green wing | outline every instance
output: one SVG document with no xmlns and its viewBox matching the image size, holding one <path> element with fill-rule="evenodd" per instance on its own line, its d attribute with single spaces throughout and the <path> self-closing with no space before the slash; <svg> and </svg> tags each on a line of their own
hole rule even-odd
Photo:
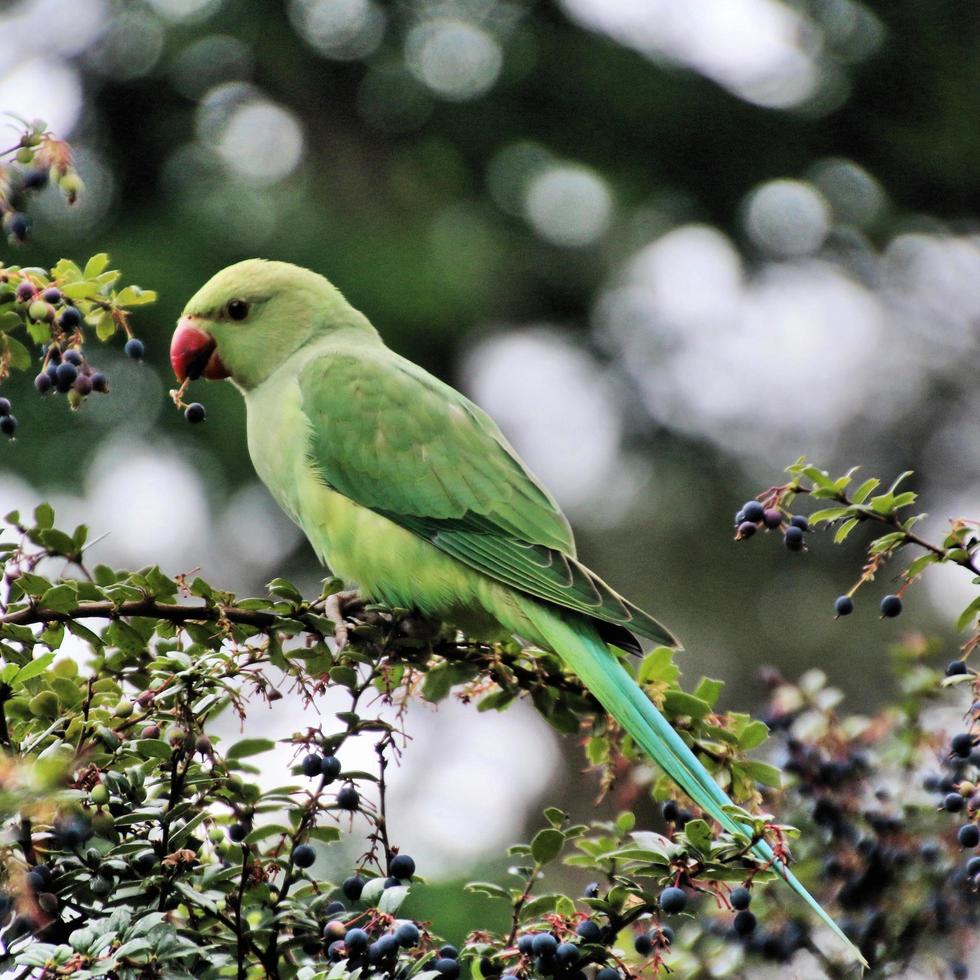
<svg viewBox="0 0 980 980">
<path fill-rule="evenodd" d="M 578 561 L 569 524 L 554 500 L 529 472 L 490 417 L 456 391 L 386 348 L 326 353 L 308 363 L 299 378 L 303 410 L 311 426 L 311 460 L 328 486 L 417 534 L 456 559 L 498 581 L 549 602 L 585 614 L 606 625 L 604 635 L 610 641 L 629 648 L 635 645 L 627 630 L 673 646 L 677 642 L 662 625 L 624 599 Z"/>
</svg>

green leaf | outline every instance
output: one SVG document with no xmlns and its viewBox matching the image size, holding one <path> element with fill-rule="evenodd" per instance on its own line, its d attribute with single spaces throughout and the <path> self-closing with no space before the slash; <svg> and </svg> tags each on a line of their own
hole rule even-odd
<svg viewBox="0 0 980 980">
<path fill-rule="evenodd" d="M 868 497 L 880 484 L 880 480 L 873 478 L 869 478 L 862 483 L 857 489 L 852 496 L 853 503 L 858 504 L 862 504 Z"/>
<path fill-rule="evenodd" d="M 395 915 L 408 895 L 410 887 L 406 885 L 400 885 L 384 889 L 378 903 L 378 908 L 381 913 L 391 915 Z"/>
<path fill-rule="evenodd" d="M 148 304 L 156 301 L 157 297 L 157 292 L 150 290 L 144 290 L 138 286 L 134 285 L 130 285 L 125 287 L 114 296 L 116 305 L 120 307 L 129 307 Z"/>
<path fill-rule="evenodd" d="M 94 278 L 100 275 L 107 267 L 110 260 L 109 254 L 105 252 L 99 252 L 92 256 L 87 262 L 82 273 L 84 278 Z"/>
<path fill-rule="evenodd" d="M 465 890 L 472 893 L 482 894 L 492 898 L 498 898 L 510 902 L 511 900 L 511 894 L 504 888 L 499 885 L 487 882 L 469 882 L 464 887 Z"/>
<path fill-rule="evenodd" d="M 136 751 L 145 758 L 169 759 L 173 753 L 170 745 L 165 741 L 158 739 L 140 739 L 135 744 Z"/>
<path fill-rule="evenodd" d="M 834 540 L 835 544 L 839 544 L 843 542 L 858 524 L 859 518 L 851 518 L 843 523 L 836 531 L 834 535 Z"/>
<path fill-rule="evenodd" d="M 667 692 L 664 699 L 664 711 L 669 717 L 689 716 L 695 720 L 702 720 L 711 710 L 711 706 L 700 698 L 679 690 L 672 690 Z"/>
<path fill-rule="evenodd" d="M 750 778 L 755 781 L 771 787 L 778 788 L 782 786 L 782 779 L 780 770 L 775 766 L 755 760 L 751 760 L 743 764 L 746 772 Z"/>
<path fill-rule="evenodd" d="M 53 661 L 55 657 L 54 652 L 48 652 L 30 662 L 22 667 L 14 677 L 11 686 L 16 689 L 23 686 L 25 682 L 43 673 Z"/>
<path fill-rule="evenodd" d="M 238 759 L 263 753 L 271 750 L 276 746 L 273 740 L 262 738 L 248 738 L 237 742 L 231 747 L 227 753 L 227 759 Z"/>
<path fill-rule="evenodd" d="M 453 676 L 448 665 L 442 664 L 428 671 L 422 685 L 422 694 L 428 701 L 438 702 L 444 699 L 450 692 L 453 681 Z"/>
<path fill-rule="evenodd" d="M 565 840 L 565 835 L 555 828 L 545 828 L 537 833 L 531 842 L 531 852 L 537 864 L 544 864 L 556 858 L 562 850 Z"/>
<path fill-rule="evenodd" d="M 16 370 L 26 370 L 31 366 L 32 358 L 28 349 L 20 342 L 7 334 L 3 334 L 3 338 L 9 359 L 9 363 L 12 368 Z"/>
<path fill-rule="evenodd" d="M 331 825 L 315 827 L 309 831 L 309 837 L 318 841 L 329 844 L 335 842 L 341 838 L 341 832 L 338 827 Z"/>
<path fill-rule="evenodd" d="M 560 828 L 568 818 L 568 814 L 556 807 L 549 807 L 544 810 L 544 816 L 553 827 Z"/>
<path fill-rule="evenodd" d="M 828 523 L 840 519 L 851 512 L 851 508 L 847 506 L 840 506 L 836 507 L 831 507 L 819 510 L 810 515 L 810 521 L 812 524 L 823 523 Z"/>
<path fill-rule="evenodd" d="M 980 597 L 977 597 L 964 609 L 957 619 L 956 624 L 957 631 L 962 631 L 969 625 L 971 625 L 980 614 Z"/>
<path fill-rule="evenodd" d="M 74 587 L 67 584 L 60 584 L 48 590 L 41 596 L 40 603 L 42 608 L 56 612 L 67 612 L 77 606 L 77 595 Z"/>
<path fill-rule="evenodd" d="M 757 720 L 753 720 L 743 729 L 739 737 L 739 748 L 745 751 L 753 749 L 762 744 L 769 737 L 769 731 L 767 726 L 761 721 Z"/>
<path fill-rule="evenodd" d="M 702 677 L 693 693 L 694 696 L 704 701 L 713 708 L 716 704 L 724 687 L 724 681 Z"/>
<path fill-rule="evenodd" d="M 674 684 L 680 676 L 680 669 L 673 663 L 674 650 L 667 647 L 658 647 L 646 655 L 640 665 L 638 673 L 638 679 L 641 684 L 660 682 L 668 684 Z"/>
<path fill-rule="evenodd" d="M 684 827 L 684 835 L 690 844 L 703 854 L 709 853 L 713 839 L 708 823 L 702 819 L 696 819 L 688 822 Z"/>
<path fill-rule="evenodd" d="M 54 511 L 50 504 L 46 503 L 41 503 L 34 509 L 34 519 L 38 528 L 52 528 L 54 521 Z"/>
</svg>

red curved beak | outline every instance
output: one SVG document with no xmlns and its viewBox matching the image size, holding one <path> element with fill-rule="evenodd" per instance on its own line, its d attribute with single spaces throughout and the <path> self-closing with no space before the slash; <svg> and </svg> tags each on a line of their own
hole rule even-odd
<svg viewBox="0 0 980 980">
<path fill-rule="evenodd" d="M 214 339 L 197 327 L 193 316 L 187 314 L 179 320 L 178 325 L 171 342 L 170 355 L 171 364 L 178 381 L 182 382 L 187 379 L 194 380 L 202 376 L 214 380 L 228 378 L 230 375 L 217 352 Z"/>
</svg>

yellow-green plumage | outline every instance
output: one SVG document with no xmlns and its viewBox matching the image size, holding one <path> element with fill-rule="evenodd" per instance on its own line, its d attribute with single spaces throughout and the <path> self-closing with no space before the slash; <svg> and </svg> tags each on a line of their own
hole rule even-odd
<svg viewBox="0 0 980 980">
<path fill-rule="evenodd" d="M 387 348 L 371 325 L 323 277 L 287 264 L 250 260 L 221 271 L 188 302 L 184 316 L 216 341 L 217 354 L 246 398 L 249 452 L 258 473 L 280 505 L 303 530 L 322 561 L 369 597 L 420 610 L 488 638 L 505 632 L 557 653 L 637 742 L 706 813 L 731 832 L 744 831 L 723 809 L 730 802 L 690 749 L 644 695 L 608 644 L 629 650 L 635 634 L 677 646 L 665 627 L 618 594 L 577 561 L 571 529 L 554 500 L 530 473 L 490 418 L 463 396 Z M 783 876 L 856 956 L 861 958 L 831 919 L 787 869 L 777 862 Z M 228 315 L 232 299 L 247 303 L 248 315 L 239 322 Z M 767 844 L 754 848 L 765 860 L 773 859 Z"/>
</svg>

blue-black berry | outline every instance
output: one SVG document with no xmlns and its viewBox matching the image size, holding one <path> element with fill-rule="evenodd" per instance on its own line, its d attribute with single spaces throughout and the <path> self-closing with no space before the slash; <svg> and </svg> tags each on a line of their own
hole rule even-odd
<svg viewBox="0 0 980 980">
<path fill-rule="evenodd" d="M 143 358 L 145 353 L 145 347 L 142 341 L 137 338 L 133 337 L 128 339 L 124 347 L 125 354 L 132 359 L 139 360 Z"/>
<path fill-rule="evenodd" d="M 25 279 L 18 286 L 15 292 L 15 297 L 19 302 L 24 303 L 33 300 L 36 294 L 36 288 L 30 281 Z"/>
<path fill-rule="evenodd" d="M 6 397 L 0 397 L 0 417 L 11 415 L 11 403 Z"/>
<path fill-rule="evenodd" d="M 420 940 L 420 932 L 418 928 L 414 923 L 407 922 L 399 925 L 395 931 L 394 936 L 399 946 L 406 948 L 411 948 L 417 946 Z"/>
<path fill-rule="evenodd" d="M 757 531 L 757 524 L 747 521 L 738 524 L 737 535 L 741 540 L 752 536 Z"/>
<path fill-rule="evenodd" d="M 62 311 L 59 318 L 59 324 L 63 330 L 72 330 L 76 328 L 80 325 L 82 319 L 80 311 L 75 306 L 67 306 Z"/>
<path fill-rule="evenodd" d="M 185 410 L 184 415 L 186 421 L 191 424 L 198 424 L 206 420 L 206 410 L 202 403 L 195 402 L 188 405 Z"/>
<path fill-rule="evenodd" d="M 555 955 L 555 959 L 559 965 L 566 968 L 575 964 L 579 959 L 581 954 L 578 946 L 569 942 L 563 942 L 558 945 Z"/>
<path fill-rule="evenodd" d="M 42 293 L 42 299 L 46 302 L 53 304 L 57 304 L 61 302 L 62 296 L 61 291 L 56 287 L 46 287 Z"/>
<path fill-rule="evenodd" d="M 685 910 L 687 903 L 687 895 L 681 888 L 672 886 L 665 889 L 661 892 L 659 903 L 662 911 L 668 914 L 677 914 Z"/>
<path fill-rule="evenodd" d="M 239 843 L 243 841 L 248 834 L 248 830 L 247 826 L 237 821 L 228 828 L 228 837 L 234 842 Z"/>
<path fill-rule="evenodd" d="M 352 928 L 345 935 L 344 942 L 347 948 L 350 953 L 360 953 L 367 949 L 371 938 L 365 930 L 358 928 Z"/>
<path fill-rule="evenodd" d="M 93 391 L 101 393 L 107 393 L 109 389 L 107 376 L 104 373 L 96 371 L 91 376 Z"/>
<path fill-rule="evenodd" d="M 756 500 L 751 500 L 744 504 L 741 510 L 744 520 L 753 523 L 758 523 L 762 521 L 765 513 L 764 509 L 761 503 Z"/>
<path fill-rule="evenodd" d="M 550 957 L 554 955 L 558 947 L 558 943 L 554 936 L 549 933 L 540 933 L 534 936 L 532 943 L 532 951 L 535 956 Z"/>
<path fill-rule="evenodd" d="M 312 866 L 316 859 L 316 853 L 313 847 L 308 844 L 299 844 L 293 851 L 292 858 L 294 863 L 299 867 L 304 869 Z"/>
<path fill-rule="evenodd" d="M 45 371 L 38 374 L 34 380 L 34 386 L 38 393 L 43 395 L 49 392 L 54 385 L 53 378 Z"/>
<path fill-rule="evenodd" d="M 634 949 L 641 957 L 647 957 L 652 954 L 654 946 L 651 935 L 648 932 L 637 935 L 634 939 Z"/>
<path fill-rule="evenodd" d="M 808 518 L 803 515 L 793 515 L 790 520 L 790 526 L 798 528 L 805 533 L 809 528 Z"/>
<path fill-rule="evenodd" d="M 623 980 L 622 976 L 619 971 L 612 967 L 605 967 L 598 971 L 595 977 L 595 980 Z"/>
<path fill-rule="evenodd" d="M 960 827 L 957 834 L 958 841 L 961 847 L 966 848 L 976 848 L 980 842 L 980 829 L 974 823 L 968 823 Z"/>
<path fill-rule="evenodd" d="M 783 519 L 782 512 L 777 508 L 767 508 L 763 514 L 762 520 L 765 527 L 771 530 L 777 529 L 781 526 Z"/>
<path fill-rule="evenodd" d="M 945 671 L 945 675 L 949 677 L 953 676 L 964 675 L 968 673 L 968 667 L 964 660 L 954 660 L 947 664 Z"/>
<path fill-rule="evenodd" d="M 325 908 L 323 913 L 327 916 L 332 916 L 346 911 L 346 907 L 343 902 L 337 900 L 330 902 Z"/>
<path fill-rule="evenodd" d="M 787 549 L 794 552 L 803 550 L 804 544 L 804 532 L 797 524 L 792 524 L 786 531 L 784 535 L 784 544 Z"/>
<path fill-rule="evenodd" d="M 308 777 L 312 778 L 320 774 L 321 758 L 318 754 L 311 754 L 304 757 L 301 766 L 303 774 Z"/>
<path fill-rule="evenodd" d="M 456 980 L 460 972 L 460 965 L 456 959 L 448 958 L 438 958 L 431 967 L 448 980 Z"/>
<path fill-rule="evenodd" d="M 76 349 L 69 349 L 64 354 L 62 360 L 78 367 L 82 366 L 83 358 L 81 352 Z"/>
<path fill-rule="evenodd" d="M 600 888 L 598 882 L 591 882 L 585 887 L 583 894 L 585 898 L 597 898 L 600 892 Z"/>
<path fill-rule="evenodd" d="M 359 876 L 355 875 L 345 879 L 342 884 L 341 889 L 345 896 L 352 902 L 360 899 L 365 884 L 365 880 Z"/>
<path fill-rule="evenodd" d="M 444 958 L 457 959 L 459 955 L 459 952 L 457 948 L 451 944 L 447 943 L 440 947 L 438 951 L 439 958 Z"/>
<path fill-rule="evenodd" d="M 533 942 L 536 934 L 530 933 L 521 936 L 518 938 L 517 947 L 520 954 L 524 956 L 529 956 L 533 955 Z"/>
<path fill-rule="evenodd" d="M 579 923 L 576 929 L 576 933 L 585 943 L 595 943 L 600 940 L 602 932 L 601 928 L 598 923 L 591 919 L 587 919 Z"/>
<path fill-rule="evenodd" d="M 950 746 L 952 754 L 962 758 L 968 758 L 973 746 L 973 738 L 969 733 L 961 732 L 954 736 L 951 740 Z"/>
<path fill-rule="evenodd" d="M 26 190 L 35 190 L 43 188 L 47 185 L 49 177 L 49 170 L 37 168 L 28 171 L 24 174 L 23 181 L 23 185 Z"/>
<path fill-rule="evenodd" d="M 944 799 L 943 806 L 946 811 L 952 813 L 961 812 L 965 804 L 963 796 L 959 793 L 948 793 Z"/>
<path fill-rule="evenodd" d="M 12 415 L 6 415 L 0 418 L 0 433 L 12 438 L 16 431 L 18 424 L 16 417 Z"/>
<path fill-rule="evenodd" d="M 397 879 L 409 879 L 415 874 L 416 866 L 415 862 L 410 856 L 403 854 L 397 854 L 392 859 L 390 863 L 389 870 L 390 875 Z"/>
<path fill-rule="evenodd" d="M 326 784 L 328 784 L 336 779 L 342 769 L 340 761 L 335 756 L 330 755 L 322 757 L 320 765 L 320 772 L 323 776 Z"/>
<path fill-rule="evenodd" d="M 902 612 L 903 606 L 902 600 L 899 596 L 890 594 L 883 597 L 880 603 L 880 611 L 883 618 L 893 618 L 898 616 Z"/>
<path fill-rule="evenodd" d="M 835 600 L 835 612 L 837 616 L 846 616 L 852 614 L 854 607 L 854 603 L 850 596 L 842 595 Z"/>
<path fill-rule="evenodd" d="M 9 234 L 12 238 L 19 242 L 24 242 L 27 238 L 30 226 L 29 220 L 23 213 L 17 212 L 11 212 L 8 216 L 6 222 L 6 227 Z"/>
<path fill-rule="evenodd" d="M 71 389 L 78 375 L 78 371 L 75 365 L 69 362 L 63 361 L 56 368 L 55 382 L 59 392 L 65 393 Z"/>
<path fill-rule="evenodd" d="M 358 809 L 360 800 L 358 792 L 353 785 L 348 784 L 342 787 L 338 792 L 336 798 L 337 805 L 342 809 L 353 811 Z"/>
<path fill-rule="evenodd" d="M 742 911 L 748 909 L 751 903 L 751 894 L 747 888 L 743 887 L 738 887 L 732 890 L 730 897 L 730 901 L 733 908 L 738 911 Z"/>
<path fill-rule="evenodd" d="M 757 922 L 756 917 L 751 911 L 743 910 L 736 915 L 733 921 L 733 926 L 736 933 L 740 936 L 745 936 L 750 934 L 755 930 Z"/>
</svg>

